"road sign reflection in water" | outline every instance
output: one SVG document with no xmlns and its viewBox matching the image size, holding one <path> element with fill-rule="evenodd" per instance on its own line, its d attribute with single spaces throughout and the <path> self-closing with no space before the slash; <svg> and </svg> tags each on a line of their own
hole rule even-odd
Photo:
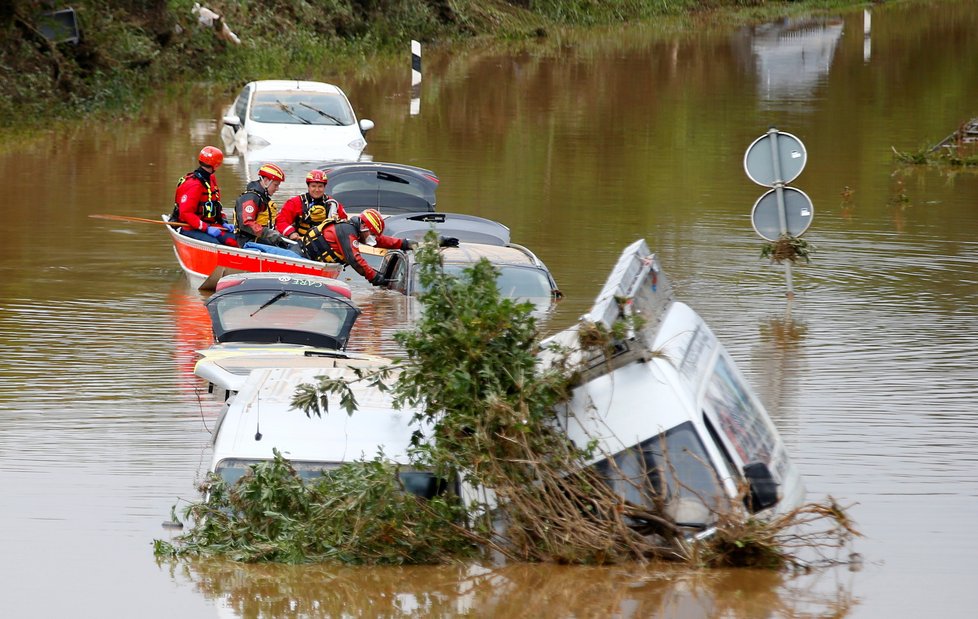
<svg viewBox="0 0 978 619">
<path fill-rule="evenodd" d="M 769 241 L 776 241 L 784 234 L 794 237 L 799 237 L 806 231 L 812 222 L 813 214 L 813 205 L 811 200 L 803 191 L 790 187 L 782 187 L 786 230 L 782 231 L 782 226 L 777 197 L 777 190 L 773 189 L 762 195 L 754 205 L 751 216 L 752 225 L 759 236 Z"/>
</svg>

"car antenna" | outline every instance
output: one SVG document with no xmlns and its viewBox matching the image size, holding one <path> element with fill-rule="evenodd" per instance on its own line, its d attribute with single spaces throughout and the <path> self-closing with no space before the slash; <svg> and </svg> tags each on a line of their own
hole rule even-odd
<svg viewBox="0 0 978 619">
<path fill-rule="evenodd" d="M 260 431 L 260 393 L 256 403 L 256 428 L 255 441 L 260 441 L 263 435 Z"/>
</svg>

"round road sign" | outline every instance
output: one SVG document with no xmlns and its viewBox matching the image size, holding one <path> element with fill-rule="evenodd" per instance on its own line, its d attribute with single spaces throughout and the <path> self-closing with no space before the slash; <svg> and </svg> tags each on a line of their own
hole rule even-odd
<svg viewBox="0 0 978 619">
<path fill-rule="evenodd" d="M 749 146 L 744 156 L 744 168 L 749 178 L 756 183 L 763 186 L 772 187 L 778 182 L 787 184 L 796 179 L 803 169 L 807 160 L 807 153 L 801 141 L 793 135 L 783 132 L 770 132 L 760 137 Z M 780 174 L 775 170 L 773 146 L 776 146 Z"/>
<path fill-rule="evenodd" d="M 800 237 L 810 226 L 813 216 L 813 205 L 811 199 L 803 192 L 797 189 L 789 187 L 782 188 L 784 203 L 786 230 L 782 233 L 777 196 L 778 189 L 772 189 L 761 196 L 754 205 L 751 216 L 752 224 L 756 232 L 763 238 L 769 241 L 777 241 L 783 233 L 793 237 Z"/>
</svg>

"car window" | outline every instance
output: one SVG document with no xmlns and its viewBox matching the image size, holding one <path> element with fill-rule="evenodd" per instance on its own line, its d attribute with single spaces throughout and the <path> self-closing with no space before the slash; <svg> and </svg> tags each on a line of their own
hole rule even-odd
<svg viewBox="0 0 978 619">
<path fill-rule="evenodd" d="M 324 93 L 293 91 L 264 91 L 255 94 L 250 117 L 254 121 L 266 123 L 305 125 L 346 126 L 354 124 L 354 114 L 345 97 L 337 93 Z"/>
<path fill-rule="evenodd" d="M 549 278 L 545 272 L 537 268 L 506 265 L 508 266 L 496 267 L 499 272 L 496 280 L 498 289 L 502 297 L 520 300 L 531 299 L 550 298 L 553 293 Z M 453 264 L 446 264 L 444 268 L 446 273 L 456 276 L 460 276 L 465 268 L 469 268 L 473 265 Z M 414 273 L 414 292 L 419 292 L 423 290 L 418 279 L 418 273 Z"/>
<path fill-rule="evenodd" d="M 335 338 L 342 334 L 344 325 L 355 316 L 356 310 L 343 302 L 298 292 L 290 292 L 276 299 L 277 292 L 265 290 L 226 295 L 215 300 L 216 310 L 222 331 L 236 331 L 254 329 L 289 329 L 324 334 Z"/>
<path fill-rule="evenodd" d="M 369 190 L 376 191 L 378 187 L 377 174 L 372 171 L 358 171 L 354 172 L 345 172 L 335 176 L 328 175 L 328 186 L 327 190 L 330 195 L 336 196 L 345 192 Z"/>
<path fill-rule="evenodd" d="M 679 523 L 697 527 L 707 527 L 714 519 L 713 512 L 721 508 L 725 495 L 717 474 L 692 423 L 686 422 L 660 435 L 624 450 L 593 465 L 595 470 L 616 493 L 630 503 L 654 507 L 658 501 L 665 505 L 666 511 Z"/>
<path fill-rule="evenodd" d="M 391 288 L 403 293 L 406 292 L 407 280 L 407 262 L 404 256 L 398 253 L 392 253 L 389 257 L 384 271 L 385 275 L 391 282 Z"/>
</svg>

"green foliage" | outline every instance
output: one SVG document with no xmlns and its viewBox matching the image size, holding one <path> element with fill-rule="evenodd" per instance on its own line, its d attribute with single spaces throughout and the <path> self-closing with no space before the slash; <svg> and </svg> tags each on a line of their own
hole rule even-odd
<svg viewBox="0 0 978 619">
<path fill-rule="evenodd" d="M 406 353 L 396 364 L 396 382 L 389 387 L 396 406 L 413 409 L 417 423 L 432 430 L 415 436 L 413 457 L 417 464 L 446 476 L 458 476 L 474 488 L 491 488 L 497 502 L 470 505 L 470 519 L 476 526 L 473 533 L 483 546 L 494 548 L 518 560 L 603 563 L 640 558 L 659 551 L 658 541 L 639 539 L 625 524 L 621 499 L 584 463 L 594 446 L 575 447 L 560 428 L 557 405 L 568 398 L 574 375 L 561 361 L 544 371 L 538 364 L 539 339 L 532 305 L 501 297 L 496 285 L 497 270 L 484 259 L 457 277 L 441 269 L 436 235 L 431 231 L 416 251 L 424 312 L 415 329 L 394 335 Z M 292 404 L 310 414 L 321 414 L 327 393 L 340 393 L 343 401 L 350 402 L 349 385 L 322 379 L 319 384 L 299 391 Z M 504 536 L 493 524 L 506 523 Z M 376 380 L 376 376 L 362 376 L 363 380 Z"/>
<path fill-rule="evenodd" d="M 214 475 L 200 487 L 206 499 L 189 505 L 184 511 L 184 516 L 195 524 L 186 534 L 177 537 L 174 543 L 154 540 L 154 553 L 159 557 L 173 557 L 218 555 L 245 562 L 264 561 L 290 563 L 330 562 L 372 564 L 439 563 L 473 554 L 474 548 L 458 523 L 465 513 L 451 493 L 427 501 L 404 491 L 397 478 L 398 466 L 384 460 L 382 454 L 370 461 L 347 463 L 315 480 L 304 482 L 277 450 L 274 460 L 256 465 L 232 487 Z"/>
<path fill-rule="evenodd" d="M 898 151 L 893 149 L 893 158 L 898 162 L 910 165 L 926 165 L 960 167 L 973 167 L 978 166 L 978 144 L 963 144 L 965 145 L 940 148 L 924 147 L 914 151 Z"/>
</svg>

